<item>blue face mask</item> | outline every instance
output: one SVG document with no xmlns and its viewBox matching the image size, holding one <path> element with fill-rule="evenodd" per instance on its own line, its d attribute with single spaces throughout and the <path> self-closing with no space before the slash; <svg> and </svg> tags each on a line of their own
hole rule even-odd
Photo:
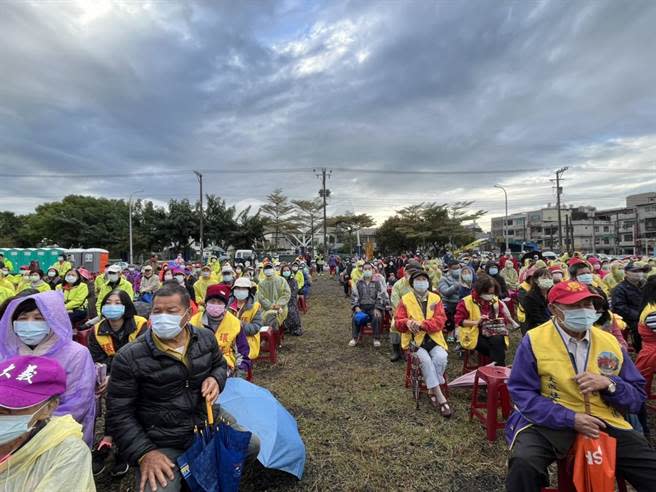
<svg viewBox="0 0 656 492">
<path fill-rule="evenodd" d="M 450 272 L 451 276 L 455 279 L 459 279 L 460 277 L 461 272 L 458 268 L 457 270 L 450 270 Z"/>
<path fill-rule="evenodd" d="M 591 285 L 593 281 L 593 274 L 589 273 L 585 273 L 587 274 L 580 274 L 576 277 L 579 282 L 587 285 Z"/>
<path fill-rule="evenodd" d="M 183 317 L 179 315 L 163 314 L 155 314 L 150 316 L 150 319 L 153 331 L 157 337 L 163 340 L 169 340 L 175 338 L 182 330 L 181 321 Z"/>
<path fill-rule="evenodd" d="M 24 343 L 29 346 L 36 346 L 49 334 L 50 329 L 46 321 L 39 320 L 31 321 L 22 321 L 18 320 L 13 322 L 14 331 L 21 340 Z"/>
<path fill-rule="evenodd" d="M 599 318 L 601 314 L 590 308 L 575 308 L 577 309 L 562 310 L 565 328 L 573 332 L 580 333 L 584 332 L 590 329 Z"/>
<path fill-rule="evenodd" d="M 498 269 L 496 268 L 490 268 L 489 270 L 489 274 L 493 276 L 498 274 Z"/>
<path fill-rule="evenodd" d="M 7 444 L 28 432 L 34 427 L 34 425 L 30 426 L 30 423 L 35 415 L 46 405 L 44 404 L 32 414 L 22 415 L 4 415 L 0 416 L 0 445 Z"/>
<path fill-rule="evenodd" d="M 123 317 L 125 310 L 125 306 L 121 304 L 107 304 L 102 307 L 102 313 L 104 317 L 110 320 L 115 320 Z"/>
</svg>

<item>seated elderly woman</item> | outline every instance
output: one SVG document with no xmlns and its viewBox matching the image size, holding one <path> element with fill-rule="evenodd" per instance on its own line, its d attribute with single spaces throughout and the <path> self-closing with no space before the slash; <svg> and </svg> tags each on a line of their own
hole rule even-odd
<svg viewBox="0 0 656 492">
<path fill-rule="evenodd" d="M 72 326 L 64 302 L 63 294 L 56 290 L 22 297 L 17 297 L 10 302 L 0 321 L 0 361 L 18 355 L 27 355 L 44 356 L 57 360 L 67 373 L 66 391 L 60 396 L 60 404 L 53 414 L 58 415 L 69 414 L 83 426 L 85 440 L 90 447 L 93 443 L 94 422 L 96 410 L 95 393 L 96 373 L 92 357 L 86 348 L 72 340 Z"/>
<path fill-rule="evenodd" d="M 421 270 L 415 270 L 410 277 L 411 290 L 402 297 L 397 307 L 395 315 L 396 326 L 401 335 L 401 344 L 403 349 L 408 349 L 412 340 L 416 344 L 423 378 L 427 387 L 431 402 L 444 418 L 450 418 L 453 413 L 440 389 L 440 385 L 445 382 L 443 375 L 446 369 L 448 348 L 442 332 L 446 323 L 446 315 L 439 295 L 429 291 L 430 278 L 428 272 Z"/>
<path fill-rule="evenodd" d="M 32 356 L 15 356 L 0 363 L 0 467 L 0 482 L 5 490 L 20 491 L 43 491 L 66 490 L 83 492 L 96 490 L 91 470 L 91 453 L 82 438 L 82 427 L 69 415 L 53 418 L 53 413 L 59 406 L 59 398 L 66 391 L 67 378 L 65 370 L 54 359 Z"/>
<path fill-rule="evenodd" d="M 635 431 L 623 415 L 638 412 L 646 398 L 644 387 L 645 382 L 628 355 L 621 347 L 613 335 L 592 326 L 600 315 L 594 310 L 593 299 L 598 296 L 580 282 L 564 281 L 553 287 L 548 294 L 549 309 L 553 316 L 552 320 L 528 332 L 518 348 L 508 382 L 508 388 L 516 409 L 505 425 L 506 436 L 511 448 L 506 486 L 508 491 L 537 492 L 548 483 L 547 467 L 557 458 L 566 456 L 578 433 L 595 439 L 602 431 L 616 439 L 616 473 L 622 476 L 638 490 L 653 490 L 656 482 L 656 453 L 641 434 Z"/>
<path fill-rule="evenodd" d="M 466 350 L 475 350 L 483 355 L 488 356 L 499 366 L 505 366 L 505 353 L 509 343 L 505 324 L 512 322 L 504 317 L 504 311 L 498 298 L 499 288 L 495 280 L 485 274 L 476 280 L 470 295 L 462 299 L 457 305 L 455 317 L 455 322 L 458 329 L 461 346 Z"/>
<path fill-rule="evenodd" d="M 206 328 L 214 332 L 220 349 L 225 358 L 231 374 L 243 375 L 247 373 L 252 364 L 248 354 L 250 350 L 246 335 L 241 326 L 240 320 L 228 310 L 228 302 L 231 290 L 230 286 L 223 284 L 216 284 L 208 287 L 205 298 L 205 310 L 199 312 L 191 318 L 190 324 L 197 328 Z"/>
</svg>

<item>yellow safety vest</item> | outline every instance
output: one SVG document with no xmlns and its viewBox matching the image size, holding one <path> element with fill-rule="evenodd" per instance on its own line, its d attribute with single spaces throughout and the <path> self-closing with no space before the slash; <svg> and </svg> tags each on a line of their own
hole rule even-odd
<svg viewBox="0 0 656 492">
<path fill-rule="evenodd" d="M 111 357 L 116 354 L 116 349 L 113 338 L 109 335 L 105 335 L 99 334 L 99 329 L 101 325 L 102 321 L 94 325 L 94 334 L 99 345 L 106 354 Z M 136 328 L 128 337 L 129 342 L 133 342 L 147 327 L 147 319 L 140 316 L 135 315 L 134 320 Z"/>
<path fill-rule="evenodd" d="M 237 337 L 241 330 L 240 320 L 227 310 L 215 333 L 215 337 L 228 365 L 232 370 L 235 366 L 236 358 L 233 347 Z M 197 328 L 204 328 L 202 321 L 203 313 L 204 312 L 200 311 L 190 319 L 190 324 Z"/>
<path fill-rule="evenodd" d="M 574 379 L 576 372 L 565 344 L 554 324 L 551 320 L 527 332 L 537 364 L 537 371 L 541 381 L 541 395 L 577 413 L 585 413 L 584 399 Z M 618 376 L 622 368 L 623 358 L 621 347 L 613 335 L 593 326 L 590 331 L 590 343 L 585 371 L 606 376 Z M 612 426 L 621 429 L 632 429 L 632 427 L 616 409 L 606 404 L 598 392 L 589 394 L 591 414 Z"/>
<path fill-rule="evenodd" d="M 478 341 L 479 331 L 478 326 L 473 326 L 467 327 L 461 326 L 459 329 L 459 338 L 462 347 L 467 350 L 475 350 Z M 462 299 L 469 314 L 468 320 L 473 321 L 478 321 L 481 317 L 481 311 L 479 305 L 474 301 L 473 297 L 470 295 Z M 492 302 L 495 316 L 499 317 L 499 306 L 498 299 L 494 298 Z M 509 338 L 505 336 L 506 347 L 509 347 Z"/>
<path fill-rule="evenodd" d="M 259 357 L 260 349 L 260 334 L 259 332 L 254 335 L 246 336 L 249 347 L 249 357 L 252 361 Z M 261 308 L 259 302 L 254 302 L 253 306 L 249 310 L 244 309 L 236 314 L 240 321 L 247 323 L 251 322 L 253 318 Z"/>
<path fill-rule="evenodd" d="M 434 293 L 429 291 L 427 301 L 426 317 L 424 317 L 423 311 L 413 291 L 409 292 L 402 297 L 402 301 L 407 311 L 409 318 L 416 321 L 424 321 L 433 317 L 436 308 L 441 302 L 440 296 Z M 408 331 L 401 334 L 401 343 L 404 350 L 408 348 L 413 337 L 416 345 L 421 346 L 425 338 L 426 334 L 436 343 L 448 351 L 448 347 L 444 338 L 442 331 L 432 333 L 428 333 L 422 330 L 415 334 Z"/>
</svg>

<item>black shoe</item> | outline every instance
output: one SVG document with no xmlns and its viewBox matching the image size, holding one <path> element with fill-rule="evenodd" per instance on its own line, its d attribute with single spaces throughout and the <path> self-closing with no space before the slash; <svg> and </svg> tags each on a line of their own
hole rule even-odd
<svg viewBox="0 0 656 492">
<path fill-rule="evenodd" d="M 130 467 L 129 467 L 128 463 L 122 461 L 117 458 L 117 460 L 112 467 L 110 471 L 110 475 L 115 478 L 121 477 L 128 473 Z"/>
<path fill-rule="evenodd" d="M 100 475 L 106 470 L 106 462 L 108 455 L 109 457 L 110 449 L 105 447 L 100 450 L 96 449 L 92 450 L 92 471 L 95 478 Z"/>
<path fill-rule="evenodd" d="M 392 362 L 396 362 L 403 359 L 403 356 L 401 352 L 400 345 L 401 344 L 393 344 L 392 347 L 392 356 L 390 357 L 390 361 Z"/>
</svg>

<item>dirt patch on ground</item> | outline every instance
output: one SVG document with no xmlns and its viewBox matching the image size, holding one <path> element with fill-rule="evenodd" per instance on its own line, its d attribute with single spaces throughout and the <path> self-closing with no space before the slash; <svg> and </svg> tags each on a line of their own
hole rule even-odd
<svg viewBox="0 0 656 492">
<path fill-rule="evenodd" d="M 363 346 L 352 348 L 347 346 L 350 336 L 350 314 L 348 302 L 336 281 L 324 277 L 315 282 L 310 300 L 310 310 L 303 318 L 305 333 L 302 337 L 287 336 L 276 367 L 260 362 L 255 365 L 254 382 L 269 389 L 296 418 L 307 449 L 307 459 L 304 478 L 300 481 L 284 473 L 265 469 L 258 464 L 247 471 L 242 482 L 242 489 L 248 491 L 277 490 L 343 490 L 376 491 L 382 490 L 495 491 L 503 490 L 506 469 L 507 448 L 501 434 L 495 443 L 487 443 L 482 427 L 468 419 L 470 390 L 451 390 L 450 399 L 456 415 L 450 420 L 445 420 L 430 406 L 425 395 L 417 412 L 410 394 L 403 386 L 404 364 L 389 362 L 389 349 L 386 340 L 380 349 L 374 349 L 369 338 Z M 120 483 L 100 480 L 97 488 L 102 492 L 127 491 L 133 483 L 133 477 L 127 477 Z M 453 351 L 449 356 L 448 372 L 451 380 L 460 375 L 463 363 Z"/>
</svg>

